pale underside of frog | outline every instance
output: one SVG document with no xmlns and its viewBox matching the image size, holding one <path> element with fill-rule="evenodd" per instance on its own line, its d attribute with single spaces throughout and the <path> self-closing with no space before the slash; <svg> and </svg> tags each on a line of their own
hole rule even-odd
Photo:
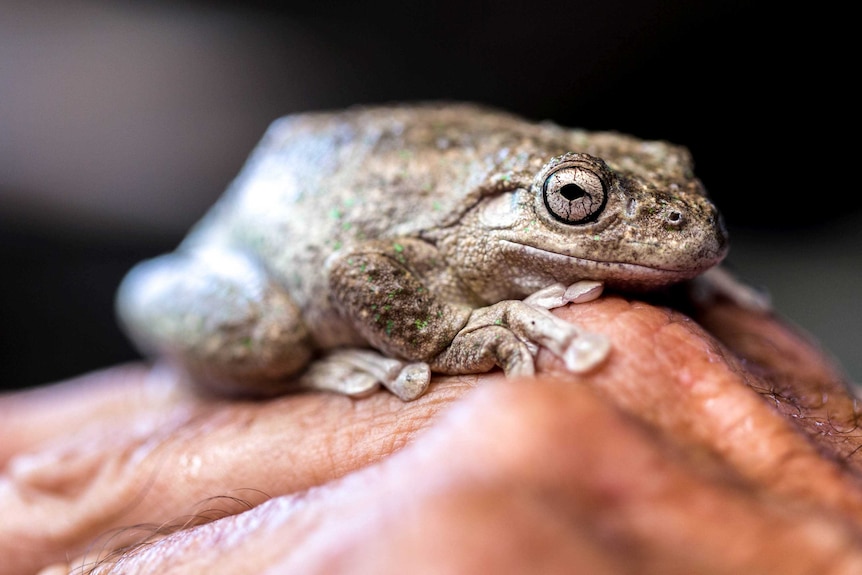
<svg viewBox="0 0 862 575">
<path fill-rule="evenodd" d="M 230 188 L 174 252 L 139 264 L 124 280 L 117 298 L 122 325 L 145 353 L 165 356 L 205 387 L 227 393 L 269 395 L 300 388 L 324 389 L 361 397 L 383 385 L 406 401 L 425 392 L 432 374 L 478 374 L 499 366 L 510 376 L 533 374 L 536 350 L 546 347 L 573 373 L 594 370 L 610 352 L 610 343 L 603 335 L 587 333 L 547 311 L 551 308 L 597 298 L 604 286 L 634 292 L 659 288 L 696 277 L 720 262 L 727 252 L 726 234 L 719 215 L 693 171 L 690 155 L 684 147 L 610 132 L 593 132 L 528 121 L 506 113 L 469 104 L 429 104 L 348 109 L 342 112 L 298 114 L 274 122 Z"/>
</svg>

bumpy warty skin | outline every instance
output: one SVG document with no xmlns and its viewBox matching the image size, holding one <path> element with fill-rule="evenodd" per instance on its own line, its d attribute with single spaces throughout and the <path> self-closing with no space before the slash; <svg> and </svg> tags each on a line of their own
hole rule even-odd
<svg viewBox="0 0 862 575">
<path fill-rule="evenodd" d="M 208 378 L 241 364 L 271 380 L 299 372 L 311 357 L 331 348 L 372 346 L 393 357 L 432 363 L 467 323 L 474 310 L 506 300 L 519 300 L 550 284 L 594 280 L 629 291 L 651 289 L 689 279 L 718 263 L 726 254 L 727 238 L 718 213 L 694 174 L 691 156 L 684 147 L 610 132 L 593 132 L 527 121 L 510 114 L 470 104 L 434 103 L 350 109 L 338 112 L 297 114 L 274 122 L 230 188 L 174 253 L 157 260 L 163 276 L 194 267 L 200 284 L 222 276 L 204 291 L 174 278 L 173 295 L 146 296 L 157 266 L 152 262 L 130 274 L 119 294 L 118 307 L 123 324 L 143 349 L 175 357 L 180 363 L 205 365 Z M 215 261 L 222 255 L 246 262 L 234 267 L 254 281 L 229 280 L 228 266 L 212 263 L 213 274 L 188 260 Z M 276 359 L 283 345 L 292 346 L 300 360 Z M 183 313 L 184 298 L 194 302 L 195 314 Z M 224 318 L 220 321 L 206 320 L 208 306 Z M 376 277 L 362 276 L 362 265 L 376 269 Z M 157 299 L 173 299 L 168 307 Z"/>
</svg>

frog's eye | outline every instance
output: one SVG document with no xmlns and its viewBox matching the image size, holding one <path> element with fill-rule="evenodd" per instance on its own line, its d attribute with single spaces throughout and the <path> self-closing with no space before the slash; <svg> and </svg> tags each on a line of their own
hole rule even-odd
<svg viewBox="0 0 862 575">
<path fill-rule="evenodd" d="M 596 172 L 582 166 L 565 166 L 549 174 L 545 180 L 542 188 L 545 205 L 552 215 L 560 221 L 569 224 L 577 224 L 594 220 L 602 210 L 606 202 L 607 189 L 602 179 Z"/>
</svg>

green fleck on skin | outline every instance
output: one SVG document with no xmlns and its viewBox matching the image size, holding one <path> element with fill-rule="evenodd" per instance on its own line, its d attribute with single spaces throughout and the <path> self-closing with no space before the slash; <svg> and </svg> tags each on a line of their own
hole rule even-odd
<svg viewBox="0 0 862 575">
<path fill-rule="evenodd" d="M 385 331 L 386 335 L 389 336 L 391 335 L 392 329 L 394 325 L 394 323 L 392 320 L 388 320 L 386 324 Z"/>
<path fill-rule="evenodd" d="M 399 288 L 390 292 L 386 294 L 387 299 L 392 299 L 397 295 L 398 295 L 403 291 Z"/>
<path fill-rule="evenodd" d="M 417 329 L 421 331 L 427 327 L 429 323 L 429 320 L 427 319 L 424 320 L 416 319 L 414 323 Z"/>
<path fill-rule="evenodd" d="M 404 246 L 398 243 L 394 243 L 393 245 L 393 249 L 398 253 L 402 253 L 404 250 Z"/>
<path fill-rule="evenodd" d="M 329 216 L 333 219 L 340 219 L 343 215 L 341 211 L 337 208 L 332 208 L 329 213 Z"/>
</svg>

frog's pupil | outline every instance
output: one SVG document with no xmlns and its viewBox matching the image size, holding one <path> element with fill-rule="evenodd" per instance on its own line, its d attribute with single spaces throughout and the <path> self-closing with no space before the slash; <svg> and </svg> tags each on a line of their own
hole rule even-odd
<svg viewBox="0 0 862 575">
<path fill-rule="evenodd" d="M 566 200 L 571 201 L 582 198 L 588 194 L 579 186 L 575 184 L 570 183 L 565 185 L 561 188 L 560 188 L 559 192 Z"/>
</svg>

